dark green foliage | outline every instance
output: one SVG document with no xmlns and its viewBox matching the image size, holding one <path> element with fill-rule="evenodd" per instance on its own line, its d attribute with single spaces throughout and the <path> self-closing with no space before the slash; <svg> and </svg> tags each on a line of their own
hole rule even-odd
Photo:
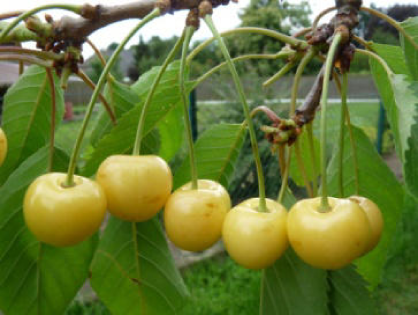
<svg viewBox="0 0 418 315">
<path fill-rule="evenodd" d="M 139 77 L 153 67 L 161 65 L 171 49 L 177 41 L 178 37 L 173 37 L 169 39 L 162 39 L 157 36 L 150 37 L 152 38 L 146 42 L 145 42 L 142 36 L 139 39 L 139 43 L 131 48 L 134 52 L 134 63 L 129 69 L 129 77 L 132 81 L 136 81 Z"/>
<path fill-rule="evenodd" d="M 363 13 L 359 16 L 361 17 L 359 26 L 360 34 L 366 38 L 364 39 L 372 40 L 379 43 L 384 44 L 397 44 L 399 36 L 397 30 L 388 23 L 381 19 L 375 16 L 371 15 L 367 13 Z M 410 4 L 404 5 L 396 4 L 386 8 L 382 7 L 378 7 L 372 4 L 372 8 L 381 11 L 389 16 L 395 20 L 400 22 L 405 20 L 410 17 L 418 16 L 418 5 L 414 4 Z"/>
<path fill-rule="evenodd" d="M 74 301 L 67 310 L 65 314 L 66 315 L 111 315 L 111 314 L 107 308 L 106 308 L 102 302 L 98 301 L 87 302 L 83 303 L 79 301 Z"/>
<path fill-rule="evenodd" d="M 416 314 L 418 311 L 418 250 L 416 243 L 418 236 L 418 214 L 417 210 L 418 204 L 417 199 L 406 193 L 402 216 L 402 220 L 399 225 L 396 236 L 391 248 L 385 270 L 385 276 L 374 296 L 379 306 L 379 314 L 395 314 L 393 315 Z"/>
<path fill-rule="evenodd" d="M 244 9 L 240 16 L 242 27 L 258 27 L 275 30 L 289 35 L 297 30 L 309 26 L 310 20 L 311 9 L 308 1 L 302 1 L 298 4 L 294 4 L 286 1 L 281 3 L 277 0 L 252 0 L 249 6 Z M 227 39 L 227 44 L 232 56 L 254 53 L 275 53 L 281 50 L 283 44 L 276 40 L 262 35 L 254 34 L 249 35 L 239 36 Z M 247 71 L 252 71 L 261 76 L 269 76 L 274 74 L 284 65 L 284 61 L 253 60 L 248 62 L 242 67 Z M 306 71 L 313 72 L 320 68 L 314 60 Z"/>
<path fill-rule="evenodd" d="M 90 62 L 90 68 L 87 73 L 87 74 L 91 80 L 95 83 L 97 83 L 104 68 L 103 64 L 102 63 L 98 57 L 93 57 L 93 58 Z M 114 66 L 111 71 L 111 75 L 117 80 L 123 80 L 124 76 L 120 69 L 120 59 L 117 59 L 117 60 Z M 106 59 L 110 58 L 106 56 L 105 59 Z"/>
</svg>

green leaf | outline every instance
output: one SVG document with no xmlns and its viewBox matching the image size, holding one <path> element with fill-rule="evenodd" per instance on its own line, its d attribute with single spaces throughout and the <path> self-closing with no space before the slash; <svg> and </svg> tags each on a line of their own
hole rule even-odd
<svg viewBox="0 0 418 315">
<path fill-rule="evenodd" d="M 41 147 L 48 143 L 50 136 L 51 114 L 51 90 L 46 72 L 42 67 L 36 66 L 30 66 L 13 86 L 9 89 L 4 98 L 3 110 L 2 126 L 8 138 L 8 154 L 6 159 L 0 170 L 0 185 L 4 183 L 13 170 L 28 157 L 34 153 Z M 64 105 L 63 94 L 57 78 L 55 77 L 56 85 L 56 119 L 57 125 L 63 117 Z"/>
<path fill-rule="evenodd" d="M 260 315 L 292 314 L 296 315 L 327 314 L 328 303 L 326 271 L 314 268 L 301 261 L 290 248 L 273 266 L 264 270 L 262 284 L 262 293 L 260 310 Z"/>
<path fill-rule="evenodd" d="M 401 36 L 401 42 L 406 62 L 409 70 L 414 80 L 418 80 L 418 50 L 407 40 L 406 40 L 404 36 Z M 400 26 L 404 29 L 407 34 L 413 38 L 414 42 L 418 44 L 418 17 L 414 17 L 406 20 L 400 23 Z"/>
<path fill-rule="evenodd" d="M 418 183 L 417 179 L 418 173 L 418 169 L 413 165 L 418 155 L 418 124 L 417 120 L 418 112 L 418 81 L 413 81 L 406 75 L 399 73 L 400 67 L 391 68 L 396 70 L 395 74 L 389 76 L 384 70 L 382 66 L 375 61 L 371 61 L 371 68 L 377 86 L 387 111 L 387 117 L 394 135 L 396 151 L 403 164 L 403 171 L 408 190 L 418 198 Z M 389 53 L 380 46 L 379 54 L 386 57 L 390 60 L 398 58 L 402 61 L 402 55 L 398 48 L 396 53 Z"/>
<path fill-rule="evenodd" d="M 359 178 L 359 195 L 363 196 L 372 200 L 378 205 L 382 213 L 384 220 L 384 228 L 382 236 L 378 246 L 371 252 L 356 261 L 359 273 L 374 287 L 380 282 L 382 276 L 382 272 L 387 256 L 390 245 L 392 241 L 401 215 L 403 200 L 403 188 L 396 178 L 376 151 L 373 145 L 361 129 L 352 126 L 357 149 L 358 168 Z M 345 130 L 343 163 L 344 169 L 343 176 L 344 198 L 355 194 L 355 179 L 353 161 L 348 130 Z M 339 196 L 338 183 L 338 151 L 337 149 L 327 169 L 329 195 L 334 196 Z"/>
<path fill-rule="evenodd" d="M 310 149 L 309 143 L 309 139 L 308 135 L 305 130 L 299 138 L 298 138 L 302 160 L 309 182 L 314 180 L 313 170 L 313 166 Z M 295 150 L 293 148 L 293 154 L 290 165 L 290 176 L 295 183 L 299 186 L 306 186 L 298 164 L 295 154 Z M 319 142 L 315 136 L 314 138 L 314 150 L 316 169 L 319 170 Z"/>
<path fill-rule="evenodd" d="M 375 84 L 378 90 L 387 114 L 387 118 L 394 136 L 395 146 L 397 154 L 400 158 L 402 155 L 402 150 L 400 146 L 400 137 L 398 129 L 398 114 L 395 101 L 391 83 L 387 73 L 384 69 L 379 63 L 372 59 L 370 59 L 370 65 Z"/>
<path fill-rule="evenodd" d="M 171 160 L 181 147 L 183 142 L 184 131 L 183 112 L 180 92 L 178 83 L 180 67 L 180 61 L 178 60 L 171 63 L 167 68 L 158 88 L 156 94 L 160 89 L 163 91 L 167 88 L 174 88 L 178 89 L 179 101 L 160 123 L 157 125 L 160 133 L 160 148 L 159 155 L 167 161 Z M 157 66 L 141 76 L 136 83 L 135 82 L 132 87 L 145 101 L 145 99 L 153 81 L 157 75 L 161 67 Z M 189 82 L 185 84 L 190 92 L 196 83 Z M 186 68 L 185 75 L 188 76 L 189 68 Z"/>
<path fill-rule="evenodd" d="M 118 119 L 123 116 L 126 112 L 130 110 L 136 105 L 140 103 L 141 99 L 135 91 L 134 91 L 128 86 L 115 80 L 110 80 L 107 84 L 105 89 L 104 96 L 110 104 L 114 110 L 115 116 Z M 109 133 L 113 126 L 108 114 L 103 107 L 100 112 L 99 117 L 95 126 L 92 132 L 90 140 L 93 145 L 96 145 L 99 140 L 105 135 Z"/>
<path fill-rule="evenodd" d="M 328 314 L 328 302 L 327 291 L 328 287 L 327 280 L 327 271 L 314 268 L 301 261 L 290 247 L 283 256 L 272 266 L 264 270 L 263 275 L 262 282 L 260 306 L 260 315 L 274 315 L 278 314 L 289 315 L 295 315 Z M 289 209 L 297 201 L 291 192 L 287 190 L 283 204 Z"/>
<path fill-rule="evenodd" d="M 44 147 L 28 158 L 13 172 L 0 190 L 0 308 L 5 314 L 12 315 L 30 314 L 45 315 L 51 315 L 62 314 L 83 284 L 88 275 L 88 270 L 95 246 L 95 237 L 75 247 L 59 248 L 39 243 L 26 227 L 22 213 L 22 204 L 25 192 L 29 184 L 37 177 L 45 173 L 47 169 L 48 159 L 48 148 Z M 68 164 L 69 157 L 60 150 L 55 150 L 54 169 L 58 171 L 65 170 Z"/>
<path fill-rule="evenodd" d="M 330 292 L 330 305 L 333 311 L 333 314 L 340 315 L 361 315 L 365 314 L 370 315 L 376 314 L 376 311 L 374 303 L 367 288 L 367 284 L 361 276 L 357 272 L 354 266 L 351 265 L 339 270 L 329 272 Z"/>
<path fill-rule="evenodd" d="M 416 166 L 418 155 L 418 81 L 410 81 L 405 75 L 392 75 L 391 80 L 397 112 L 398 124 L 398 131 L 400 139 L 400 144 L 398 144 L 402 152 L 401 159 L 403 162 L 403 168 L 405 180 L 409 191 L 418 197 L 418 170 Z"/>
<path fill-rule="evenodd" d="M 198 177 L 201 179 L 210 179 L 220 183 L 227 188 L 230 181 L 234 170 L 234 165 L 237 159 L 245 138 L 246 130 L 244 125 L 232 124 L 220 124 L 211 127 L 200 136 L 195 145 L 195 152 L 198 170 Z M 190 171 L 190 163 L 188 155 L 183 163 L 175 173 L 174 180 L 174 189 L 190 181 L 191 180 Z"/>
<path fill-rule="evenodd" d="M 388 75 L 384 69 L 379 63 L 374 60 L 370 59 L 370 64 L 375 83 L 378 90 L 383 103 L 387 114 L 387 118 L 394 136 L 395 146 L 397 154 L 400 158 L 402 155 L 402 149 L 400 146 L 401 141 L 399 132 L 398 127 L 399 122 L 398 117 L 398 113 L 395 102 L 394 95 L 390 79 Z"/>
<path fill-rule="evenodd" d="M 95 150 L 87 161 L 85 168 L 83 172 L 88 176 L 92 175 L 103 160 L 110 155 L 130 153 L 135 139 L 138 122 L 144 103 L 145 96 L 151 85 L 156 70 L 155 68 L 149 72 L 144 74 L 138 82 L 132 86 L 132 90 L 139 94 L 142 101 L 136 106 L 124 114 L 119 120 L 117 126 L 112 129 L 110 133 L 105 136 L 98 142 Z M 181 102 L 178 83 L 178 62 L 171 64 L 162 78 L 151 103 L 146 115 L 146 120 L 144 128 L 144 138 L 167 117 L 171 112 L 177 108 Z M 195 82 L 190 82 L 187 87 L 190 91 L 194 86 Z"/>
<path fill-rule="evenodd" d="M 165 236 L 161 228 L 158 217 L 142 223 L 133 223 L 119 220 L 113 217 L 109 221 L 92 264 L 92 273 L 91 284 L 95 291 L 112 313 L 116 315 L 147 314 L 154 315 L 179 314 L 188 296 L 188 292 L 179 273 L 176 268 L 172 257 L 168 248 Z"/>
<path fill-rule="evenodd" d="M 159 152 L 159 156 L 163 158 L 168 161 L 171 160 L 180 149 L 183 143 L 184 137 L 184 125 L 182 104 L 181 102 L 159 123 L 158 128 L 160 135 L 160 140 L 161 144 Z"/>
<path fill-rule="evenodd" d="M 391 69 L 395 74 L 409 74 L 408 68 L 403 57 L 402 47 L 398 46 L 372 43 L 372 48 L 379 56 L 383 58 Z M 376 62 L 373 58 L 370 58 L 370 62 L 373 67 Z"/>
</svg>

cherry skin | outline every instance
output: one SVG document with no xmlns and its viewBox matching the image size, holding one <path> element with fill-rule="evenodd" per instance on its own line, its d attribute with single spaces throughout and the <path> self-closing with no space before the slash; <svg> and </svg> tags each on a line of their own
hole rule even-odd
<svg viewBox="0 0 418 315">
<path fill-rule="evenodd" d="M 87 178 L 78 176 L 74 176 L 75 185 L 70 187 L 63 187 L 67 175 L 63 173 L 48 173 L 37 178 L 29 187 L 25 195 L 23 209 L 24 219 L 29 229 L 36 237 L 40 241 L 52 245 L 61 247 L 74 245 L 79 243 L 91 236 L 98 230 L 105 216 L 106 210 L 106 197 L 101 187 L 95 182 Z"/>
<path fill-rule="evenodd" d="M 220 184 L 214 181 L 208 180 L 198 180 L 198 189 L 191 189 L 191 183 L 188 183 L 176 190 L 169 198 L 165 207 L 164 214 L 165 229 L 170 240 L 179 248 L 190 251 L 201 251 L 210 247 L 220 239 L 223 222 L 227 213 L 231 207 L 231 203 L 229 195 L 225 188 Z"/>
<path fill-rule="evenodd" d="M 266 199 L 268 212 L 258 212 L 259 198 L 253 198 L 243 202 L 232 209 L 228 214 L 224 222 L 222 234 L 224 243 L 227 251 L 232 258 L 239 264 L 250 269 L 263 269 L 273 264 L 284 252 L 288 246 L 288 240 L 286 228 L 287 212 L 285 208 L 280 204 L 270 199 Z"/>
<path fill-rule="evenodd" d="M 136 156 L 124 155 L 115 155 L 107 158 L 100 166 L 97 172 L 96 180 L 104 189 L 108 203 L 108 209 L 111 214 L 120 219 L 135 222 L 140 222 L 148 220 L 154 216 L 162 209 L 171 193 L 172 187 L 172 173 L 167 163 L 160 157 L 153 155 Z"/>
<path fill-rule="evenodd" d="M 338 269 L 343 267 L 364 253 L 369 241 L 371 233 L 371 228 L 369 222 L 365 213 L 358 204 L 347 199 L 340 199 L 328 197 L 330 208 L 328 212 L 320 212 L 321 198 L 315 198 L 302 200 L 296 203 L 290 210 L 287 223 L 289 240 L 291 245 L 299 257 L 307 263 L 315 267 L 325 269 Z"/>
<path fill-rule="evenodd" d="M 0 127 L 0 166 L 2 165 L 5 159 L 7 154 L 8 148 L 7 138 L 3 130 Z"/>
<path fill-rule="evenodd" d="M 384 224 L 383 218 L 380 210 L 376 204 L 372 201 L 364 197 L 356 196 L 352 196 L 348 199 L 357 203 L 365 212 L 370 224 L 371 228 L 371 235 L 370 240 L 367 247 L 366 246 L 365 253 L 370 251 L 378 245 L 382 232 Z"/>
</svg>

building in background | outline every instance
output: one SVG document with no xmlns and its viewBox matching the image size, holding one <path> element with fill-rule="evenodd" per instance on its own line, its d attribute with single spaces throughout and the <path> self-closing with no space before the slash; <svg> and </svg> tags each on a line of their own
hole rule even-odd
<svg viewBox="0 0 418 315">
<path fill-rule="evenodd" d="M 0 115 L 2 111 L 2 108 L 3 100 L 5 93 L 6 93 L 8 88 L 15 82 L 16 82 L 19 76 L 19 65 L 15 63 L 7 62 L 1 62 L 0 65 Z"/>
<path fill-rule="evenodd" d="M 72 106 L 79 104 L 86 104 L 90 98 L 92 93 L 91 89 L 85 85 L 82 80 L 75 76 L 71 76 L 68 83 L 68 87 L 64 94 L 66 109 L 65 119 L 72 119 Z M 10 86 L 11 86 L 18 80 L 19 76 L 19 64 L 11 62 L 0 62 L 0 113 L 1 115 L 4 96 Z"/>
</svg>

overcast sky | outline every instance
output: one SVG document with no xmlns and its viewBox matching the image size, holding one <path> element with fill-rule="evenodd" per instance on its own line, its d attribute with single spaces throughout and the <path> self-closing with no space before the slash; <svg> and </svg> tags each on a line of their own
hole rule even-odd
<svg viewBox="0 0 418 315">
<path fill-rule="evenodd" d="M 165 38 L 180 34 L 182 30 L 187 12 L 178 12 L 173 15 L 167 15 L 151 22 L 140 31 L 140 35 L 147 39 L 156 35 Z M 106 48 L 111 42 L 119 42 L 121 39 L 136 23 L 135 21 L 124 21 L 107 27 L 94 33 L 91 38 L 94 43 L 101 48 Z M 219 30 L 222 31 L 234 28 L 239 24 L 238 12 L 247 5 L 251 0 L 239 0 L 239 4 L 233 3 L 225 7 L 221 7 L 216 9 L 213 16 L 215 22 Z M 21 10 L 26 10 L 33 7 L 42 5 L 62 2 L 58 0 L 0 0 L 2 3 L 0 7 L 2 12 Z M 69 1 L 62 1 L 63 3 L 82 4 L 86 3 L 95 4 L 99 3 L 108 5 L 132 2 L 128 0 L 73 0 Z M 395 4 L 412 4 L 416 0 L 399 0 L 395 1 L 391 0 L 363 0 L 364 5 L 370 5 L 370 3 L 376 3 L 380 6 L 384 7 Z M 315 14 L 328 7 L 334 5 L 334 0 L 309 0 L 312 9 Z M 194 38 L 199 39 L 210 37 L 210 33 L 202 22 L 202 27 L 196 34 Z M 52 15 L 57 18 L 63 14 L 70 14 L 62 11 L 53 11 Z M 85 47 L 85 55 L 89 55 L 93 52 L 87 47 Z M 134 44 L 138 42 L 138 36 L 133 39 L 129 45 Z M 289 0 L 289 2 L 296 3 L 300 3 L 300 0 Z"/>
</svg>

